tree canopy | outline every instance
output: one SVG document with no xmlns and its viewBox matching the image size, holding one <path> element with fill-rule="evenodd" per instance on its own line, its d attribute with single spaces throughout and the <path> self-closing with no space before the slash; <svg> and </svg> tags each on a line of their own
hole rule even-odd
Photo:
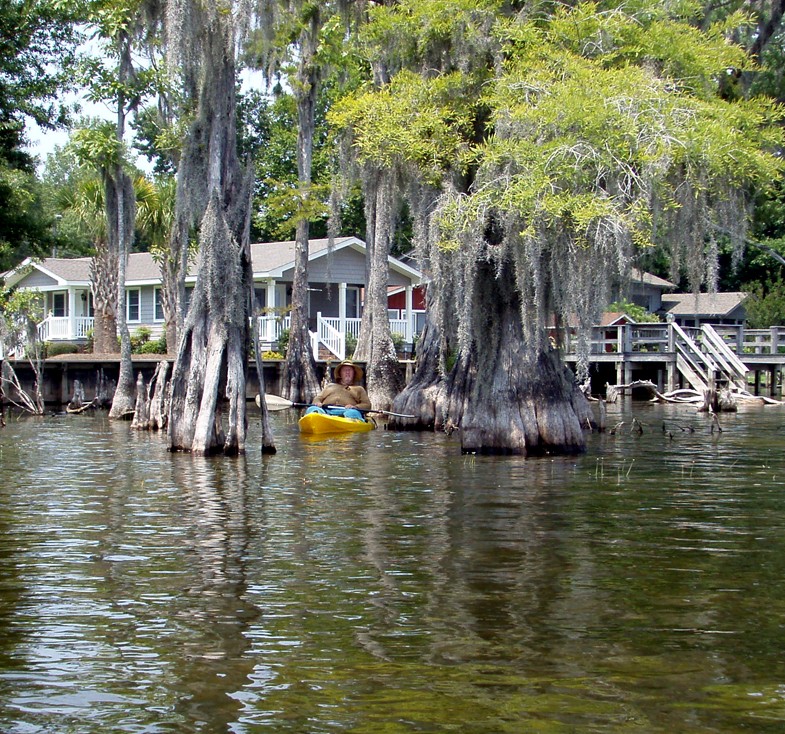
<svg viewBox="0 0 785 734">
<path fill-rule="evenodd" d="M 62 101 L 62 93 L 67 84 L 79 37 L 74 24 L 78 16 L 76 4 L 57 0 L 1 0 L 0 5 L 0 272 L 26 256 L 41 253 L 55 242 L 56 235 L 53 231 L 54 216 L 43 205 L 43 194 L 35 170 L 35 161 L 26 150 L 26 126 L 32 122 L 49 129 L 66 123 L 69 109 Z"/>
</svg>

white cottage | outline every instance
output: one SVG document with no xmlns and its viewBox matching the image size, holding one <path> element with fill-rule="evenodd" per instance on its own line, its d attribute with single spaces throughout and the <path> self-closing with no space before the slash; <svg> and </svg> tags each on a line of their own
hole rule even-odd
<svg viewBox="0 0 785 734">
<path fill-rule="evenodd" d="M 366 282 L 366 244 L 355 236 L 336 239 L 331 251 L 327 239 L 311 239 L 309 250 L 309 312 L 314 354 L 326 349 L 339 358 L 344 358 L 346 334 L 358 336 Z M 6 285 L 42 293 L 45 317 L 39 327 L 39 334 L 43 341 L 85 341 L 93 323 L 93 308 L 90 284 L 90 257 L 80 258 L 47 258 L 39 262 L 29 258 L 5 275 Z M 273 345 L 283 329 L 288 326 L 287 307 L 291 305 L 295 242 L 252 243 L 251 250 L 260 339 L 264 347 Z M 129 256 L 125 287 L 126 318 L 131 332 L 140 327 L 147 327 L 156 338 L 164 329 L 160 269 L 149 253 L 134 253 Z M 388 284 L 404 289 L 406 306 L 391 323 L 392 333 L 398 333 L 410 344 L 416 332 L 417 312 L 413 306 L 413 289 L 423 281 L 419 270 L 389 256 Z M 194 263 L 186 280 L 186 289 L 192 288 L 196 281 L 196 267 Z"/>
</svg>

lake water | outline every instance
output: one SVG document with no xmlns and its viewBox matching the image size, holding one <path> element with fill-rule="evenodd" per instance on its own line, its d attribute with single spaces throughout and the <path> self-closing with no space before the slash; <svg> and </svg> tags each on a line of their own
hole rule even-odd
<svg viewBox="0 0 785 734">
<path fill-rule="evenodd" d="M 5 733 L 64 732 L 544 732 L 783 732 L 785 720 L 785 407 L 752 408 L 722 418 L 722 433 L 692 408 L 625 403 L 608 423 L 624 422 L 614 434 L 593 435 L 584 457 L 534 459 L 462 456 L 456 436 L 378 431 L 325 442 L 299 437 L 293 411 L 273 415 L 278 454 L 227 459 L 168 454 L 159 436 L 132 433 L 127 423 L 108 423 L 104 414 L 8 419 L 0 434 L 0 731 Z M 253 425 L 248 446 L 258 446 L 258 427 Z M 631 431 L 634 416 L 644 432 Z"/>
</svg>

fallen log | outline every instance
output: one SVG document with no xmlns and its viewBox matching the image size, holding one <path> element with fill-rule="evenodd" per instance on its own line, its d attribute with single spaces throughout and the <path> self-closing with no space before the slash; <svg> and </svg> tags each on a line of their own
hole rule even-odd
<svg viewBox="0 0 785 734">
<path fill-rule="evenodd" d="M 761 402 L 767 405 L 784 405 L 785 402 L 762 396 L 755 396 L 746 391 L 734 386 L 720 388 L 719 390 L 709 390 L 702 392 L 688 388 L 682 388 L 664 393 L 660 392 L 654 383 L 648 380 L 638 380 L 627 384 L 611 385 L 606 383 L 606 402 L 615 402 L 619 394 L 637 388 L 648 390 L 652 394 L 651 402 L 666 402 L 676 404 L 691 404 L 700 405 L 699 410 L 711 412 L 733 412 L 737 410 L 739 401 L 752 401 Z"/>
</svg>

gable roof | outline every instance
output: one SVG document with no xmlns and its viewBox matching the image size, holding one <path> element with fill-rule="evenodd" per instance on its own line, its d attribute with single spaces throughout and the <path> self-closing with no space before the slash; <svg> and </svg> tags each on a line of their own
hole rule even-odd
<svg viewBox="0 0 785 734">
<path fill-rule="evenodd" d="M 295 263 L 295 241 L 251 244 L 251 251 L 254 274 L 254 278 L 261 278 L 265 277 L 280 278 L 284 272 L 293 268 Z M 309 263 L 348 248 L 351 248 L 365 257 L 367 246 L 365 242 L 356 237 L 335 238 L 331 253 L 329 240 L 325 238 L 309 240 Z M 419 282 L 422 274 L 416 269 L 396 258 L 388 255 L 388 265 L 393 270 Z"/>
<path fill-rule="evenodd" d="M 41 262 L 29 257 L 16 267 L 3 274 L 8 286 L 12 286 L 24 279 L 31 271 L 36 270 L 51 279 L 54 285 L 65 287 L 69 284 L 89 286 L 90 278 L 90 264 L 91 258 L 47 258 Z"/>
<path fill-rule="evenodd" d="M 614 326 L 628 324 L 638 324 L 635 320 L 627 314 L 623 312 L 603 312 L 601 316 L 599 326 Z"/>
<path fill-rule="evenodd" d="M 40 262 L 29 258 L 5 275 L 8 285 L 14 285 L 26 277 L 30 268 L 37 270 L 53 279 L 55 286 L 81 285 L 86 286 L 90 284 L 90 257 L 76 258 L 47 258 Z M 268 243 L 255 243 L 251 245 L 252 265 L 255 279 L 280 278 L 284 272 L 294 267 L 295 241 Z M 161 282 L 160 268 L 149 252 L 130 254 L 126 274 L 126 285 L 147 285 Z M 346 248 L 351 248 L 366 257 L 367 245 L 355 236 L 335 239 L 332 254 Z M 414 281 L 420 282 L 422 276 L 418 270 L 390 256 L 387 261 L 390 269 Z M 309 262 L 327 257 L 329 249 L 329 241 L 325 238 L 309 240 Z M 190 263 L 187 280 L 192 281 L 196 278 L 197 263 Z"/>
<path fill-rule="evenodd" d="M 663 310 L 675 316 L 720 317 L 726 317 L 742 305 L 749 297 L 749 293 L 739 292 L 728 292 L 724 293 L 700 293 L 696 294 L 690 293 L 662 294 L 662 306 Z"/>
<path fill-rule="evenodd" d="M 676 287 L 674 283 L 659 277 L 651 273 L 636 268 L 632 268 L 630 275 L 632 281 L 635 282 L 658 287 L 664 289 L 672 289 Z"/>
</svg>

